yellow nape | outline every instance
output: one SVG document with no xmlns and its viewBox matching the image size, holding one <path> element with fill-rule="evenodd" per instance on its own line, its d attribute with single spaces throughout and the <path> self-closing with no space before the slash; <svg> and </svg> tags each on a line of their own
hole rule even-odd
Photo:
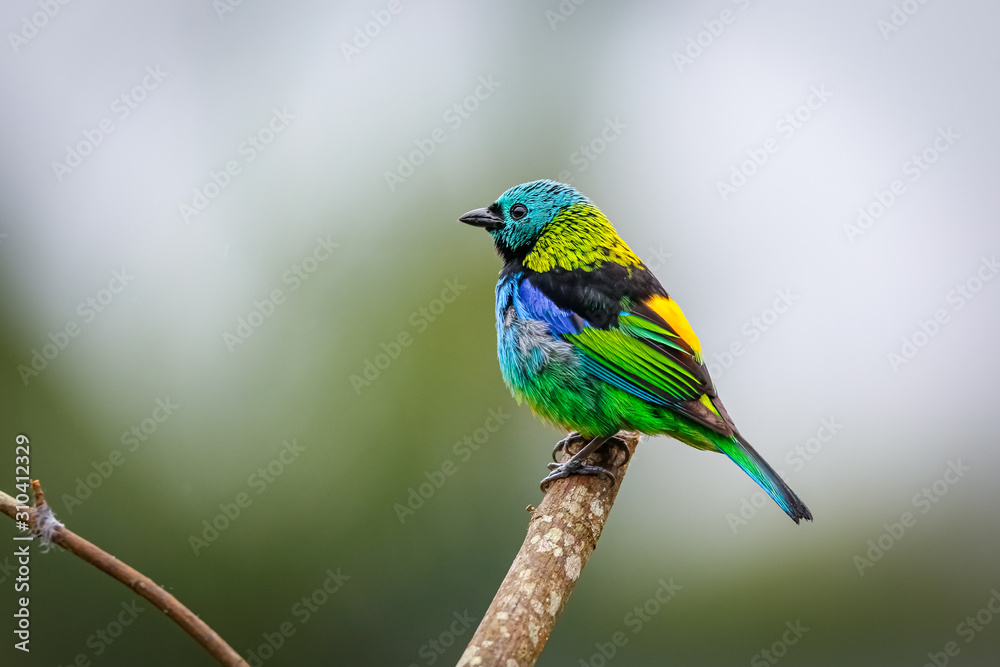
<svg viewBox="0 0 1000 667">
<path fill-rule="evenodd" d="M 700 342 L 677 303 L 670 298 L 657 295 L 647 300 L 646 304 L 664 320 L 684 342 L 688 344 L 694 352 L 696 360 L 701 362 L 701 347 Z"/>
<path fill-rule="evenodd" d="M 536 241 L 533 248 L 523 260 L 524 266 L 537 272 L 546 272 L 558 267 L 568 271 L 579 269 L 592 269 L 606 262 L 618 264 L 627 268 L 631 277 L 631 268 L 641 266 L 641 261 L 617 234 L 609 221 L 597 207 L 587 202 L 580 202 L 563 210 L 549 223 Z"/>
</svg>

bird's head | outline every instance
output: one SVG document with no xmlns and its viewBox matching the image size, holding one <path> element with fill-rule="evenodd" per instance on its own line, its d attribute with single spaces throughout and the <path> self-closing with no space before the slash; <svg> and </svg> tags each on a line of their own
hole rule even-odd
<svg viewBox="0 0 1000 667">
<path fill-rule="evenodd" d="M 520 261 L 526 266 L 537 271 L 545 271 L 557 267 L 565 269 L 588 268 L 610 261 L 627 266 L 642 264 L 618 236 L 610 222 L 590 200 L 570 185 L 548 180 L 539 180 L 518 185 L 507 190 L 490 206 L 471 211 L 458 218 L 461 222 L 486 229 L 492 236 L 498 252 L 506 263 Z"/>
<path fill-rule="evenodd" d="M 549 180 L 539 180 L 517 185 L 507 190 L 490 206 L 468 212 L 459 218 L 461 222 L 486 229 L 492 235 L 498 251 L 505 260 L 516 257 L 523 257 L 562 211 L 580 203 L 589 203 L 588 199 L 571 186 Z"/>
</svg>

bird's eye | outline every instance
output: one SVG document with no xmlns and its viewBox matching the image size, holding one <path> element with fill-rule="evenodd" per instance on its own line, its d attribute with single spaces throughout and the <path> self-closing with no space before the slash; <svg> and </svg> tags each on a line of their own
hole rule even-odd
<svg viewBox="0 0 1000 667">
<path fill-rule="evenodd" d="M 518 220 L 524 217 L 527 213 L 527 207 L 521 203 L 513 205 L 510 209 L 510 215 L 514 220 Z"/>
</svg>

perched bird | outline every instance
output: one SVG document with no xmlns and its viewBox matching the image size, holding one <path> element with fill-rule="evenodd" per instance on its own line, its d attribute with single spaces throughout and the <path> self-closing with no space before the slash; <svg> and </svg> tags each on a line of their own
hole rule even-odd
<svg viewBox="0 0 1000 667">
<path fill-rule="evenodd" d="M 702 357 L 700 342 L 679 307 L 595 205 L 573 187 L 544 179 L 512 187 L 490 206 L 465 213 L 459 221 L 488 230 L 504 263 L 496 289 L 496 322 L 499 361 L 503 379 L 518 402 L 526 402 L 543 419 L 572 431 L 555 450 L 580 438 L 589 443 L 561 465 L 550 464 L 551 473 L 542 481 L 543 491 L 553 480 L 579 474 L 611 476 L 603 467 L 584 465 L 585 459 L 623 429 L 652 435 L 666 434 L 695 448 L 724 453 L 755 480 L 794 521 L 813 518 L 808 508 L 740 434 L 718 396 Z"/>
</svg>

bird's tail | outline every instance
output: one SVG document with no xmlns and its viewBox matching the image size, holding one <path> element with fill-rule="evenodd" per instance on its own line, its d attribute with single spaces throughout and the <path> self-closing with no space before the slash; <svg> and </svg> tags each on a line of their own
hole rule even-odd
<svg viewBox="0 0 1000 667">
<path fill-rule="evenodd" d="M 721 440 L 718 444 L 720 450 L 730 458 L 742 469 L 798 524 L 801 519 L 813 520 L 812 514 L 802 501 L 770 466 L 752 447 L 741 435 L 737 434 L 731 439 Z"/>
</svg>

